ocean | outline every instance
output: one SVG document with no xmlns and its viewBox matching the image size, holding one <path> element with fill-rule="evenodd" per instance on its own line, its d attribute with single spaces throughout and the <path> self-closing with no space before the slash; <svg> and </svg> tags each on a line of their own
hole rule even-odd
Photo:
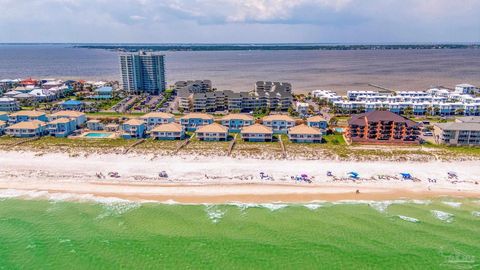
<svg viewBox="0 0 480 270">
<path fill-rule="evenodd" d="M 230 89 L 236 91 L 246 91 L 252 89 L 255 81 L 260 80 L 283 81 L 291 82 L 296 92 L 304 92 L 316 89 L 331 89 L 342 93 L 348 90 L 373 89 L 367 84 L 374 84 L 400 90 L 423 90 L 431 86 L 441 86 L 451 87 L 460 83 L 468 83 L 480 85 L 480 49 L 443 49 L 441 50 L 372 50 L 318 51 L 173 51 L 165 52 L 166 56 L 167 82 L 171 84 L 178 80 L 201 79 L 210 79 L 218 89 Z M 5 45 L 0 45 L 0 79 L 34 77 L 40 78 L 87 79 L 119 80 L 119 65 L 116 52 L 97 49 L 75 48 L 69 45 Z"/>
<path fill-rule="evenodd" d="M 271 204 L 203 205 L 185 205 L 129 202 L 121 200 L 105 199 L 99 201 L 69 202 L 62 200 L 61 194 L 48 200 L 9 198 L 0 200 L 0 269 L 228 269 L 474 269 L 480 267 L 480 201 L 447 198 L 431 201 L 421 201 L 314 203 L 302 205 Z"/>
</svg>

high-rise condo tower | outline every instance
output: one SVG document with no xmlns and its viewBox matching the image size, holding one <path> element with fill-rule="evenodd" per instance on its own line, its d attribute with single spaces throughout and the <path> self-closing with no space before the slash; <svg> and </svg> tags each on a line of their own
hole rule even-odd
<svg viewBox="0 0 480 270">
<path fill-rule="evenodd" d="M 147 93 L 156 95 L 166 90 L 164 55 L 162 54 L 151 52 L 147 52 L 139 51 L 141 52 L 129 53 L 120 53 L 120 64 L 123 89 L 129 92 L 137 94 Z"/>
</svg>

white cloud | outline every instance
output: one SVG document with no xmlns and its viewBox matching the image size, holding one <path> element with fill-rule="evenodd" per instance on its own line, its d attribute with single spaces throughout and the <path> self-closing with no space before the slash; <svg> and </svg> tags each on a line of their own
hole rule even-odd
<svg viewBox="0 0 480 270">
<path fill-rule="evenodd" d="M 94 0 L 0 0 L 2 11 L 0 18 L 0 42 L 34 41 L 83 42 L 336 42 L 371 42 L 480 41 L 480 17 L 476 13 L 480 8 L 480 0 L 269 0 Z"/>
</svg>

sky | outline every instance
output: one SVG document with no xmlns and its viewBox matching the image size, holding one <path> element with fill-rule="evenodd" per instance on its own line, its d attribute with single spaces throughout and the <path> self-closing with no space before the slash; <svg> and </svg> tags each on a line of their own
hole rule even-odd
<svg viewBox="0 0 480 270">
<path fill-rule="evenodd" d="M 480 0 L 0 0 L 0 42 L 62 42 L 73 43 L 88 42 L 171 43 L 371 43 L 480 42 Z"/>
</svg>

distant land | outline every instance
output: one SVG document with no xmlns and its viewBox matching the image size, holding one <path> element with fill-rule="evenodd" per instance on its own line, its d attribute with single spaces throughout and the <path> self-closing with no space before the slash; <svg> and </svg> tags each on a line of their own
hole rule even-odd
<svg viewBox="0 0 480 270">
<path fill-rule="evenodd" d="M 480 44 L 475 44 L 470 44 L 387 44 L 365 45 L 355 44 L 73 44 L 74 47 L 79 48 L 102 49 L 118 51 L 137 51 L 141 50 L 148 51 L 258 51 L 281 50 L 416 50 L 451 49 L 480 49 Z"/>
</svg>

